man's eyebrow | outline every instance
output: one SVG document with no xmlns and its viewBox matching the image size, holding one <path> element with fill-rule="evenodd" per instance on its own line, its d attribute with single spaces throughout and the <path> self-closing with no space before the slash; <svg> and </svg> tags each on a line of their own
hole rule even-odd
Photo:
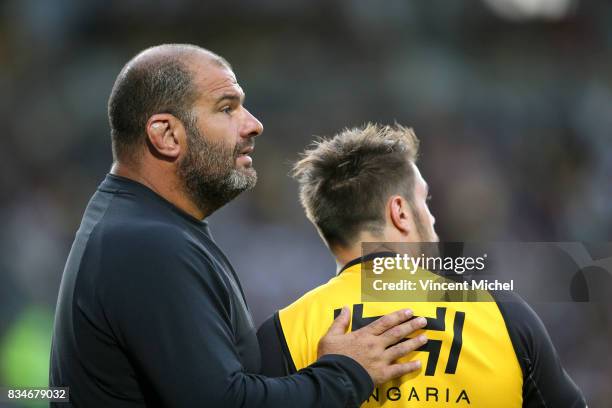
<svg viewBox="0 0 612 408">
<path fill-rule="evenodd" d="M 225 93 L 223 94 L 217 98 L 215 104 L 217 104 L 225 100 L 231 101 L 235 101 L 244 102 L 245 97 L 245 93 Z"/>
</svg>

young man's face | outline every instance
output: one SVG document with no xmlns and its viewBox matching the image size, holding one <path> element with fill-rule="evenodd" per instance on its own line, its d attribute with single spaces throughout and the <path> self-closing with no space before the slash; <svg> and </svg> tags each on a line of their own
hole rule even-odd
<svg viewBox="0 0 612 408">
<path fill-rule="evenodd" d="M 429 189 L 418 168 L 414 163 L 411 164 L 414 174 L 414 200 L 414 228 L 417 232 L 417 236 L 414 242 L 438 242 L 439 240 L 434 228 L 435 218 L 431 213 L 428 206 Z"/>
</svg>

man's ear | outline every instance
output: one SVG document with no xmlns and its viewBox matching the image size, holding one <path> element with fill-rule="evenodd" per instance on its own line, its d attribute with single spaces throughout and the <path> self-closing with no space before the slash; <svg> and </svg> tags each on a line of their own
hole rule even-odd
<svg viewBox="0 0 612 408">
<path fill-rule="evenodd" d="M 177 159 L 181 151 L 181 147 L 185 145 L 186 135 L 184 127 L 179 119 L 173 115 L 165 113 L 160 114 L 155 114 L 150 117 L 146 124 L 146 130 L 148 142 L 153 154 L 161 158 L 168 160 L 173 160 Z"/>
<path fill-rule="evenodd" d="M 392 225 L 403 235 L 408 235 L 411 231 L 411 218 L 410 220 L 411 213 L 406 200 L 399 195 L 395 195 L 390 197 L 387 203 L 387 209 Z"/>
</svg>

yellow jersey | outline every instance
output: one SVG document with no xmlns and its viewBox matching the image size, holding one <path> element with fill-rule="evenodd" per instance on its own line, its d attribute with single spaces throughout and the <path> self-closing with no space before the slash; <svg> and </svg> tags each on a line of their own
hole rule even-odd
<svg viewBox="0 0 612 408">
<path fill-rule="evenodd" d="M 317 361 L 317 345 L 343 306 L 348 305 L 352 308 L 350 330 L 357 330 L 385 314 L 404 308 L 410 308 L 416 315 L 427 318 L 427 326 L 413 335 L 425 332 L 429 340 L 424 346 L 406 356 L 404 360 L 421 360 L 421 369 L 385 384 L 375 387 L 362 407 L 487 407 L 512 408 L 526 406 L 585 407 L 581 393 L 564 371 L 544 327 L 533 311 L 518 297 L 509 298 L 508 302 L 500 302 L 490 295 L 488 301 L 468 302 L 409 302 L 361 302 L 361 274 L 362 262 L 372 259 L 375 253 L 349 263 L 335 278 L 307 293 L 298 300 L 275 314 L 260 330 L 260 338 L 270 339 L 270 333 L 262 335 L 262 331 L 274 331 L 279 339 L 278 350 L 261 343 L 263 375 L 286 375 L 304 368 Z M 279 359 L 274 353 L 283 354 L 283 361 L 275 368 L 268 362 Z M 436 279 L 436 274 L 424 271 Z"/>
</svg>

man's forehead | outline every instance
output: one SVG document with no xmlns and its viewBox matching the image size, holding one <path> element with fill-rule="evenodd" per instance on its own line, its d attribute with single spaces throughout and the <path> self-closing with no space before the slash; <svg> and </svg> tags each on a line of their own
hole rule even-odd
<svg viewBox="0 0 612 408">
<path fill-rule="evenodd" d="M 428 189 L 428 185 L 427 183 L 422 176 L 418 167 L 415 163 L 411 163 L 411 167 L 413 168 L 416 184 L 415 182 L 415 186 L 418 188 L 422 188 L 426 190 Z"/>
<path fill-rule="evenodd" d="M 202 96 L 210 98 L 216 98 L 224 94 L 234 94 L 240 97 L 243 97 L 244 93 L 241 87 L 238 83 L 235 75 L 232 70 L 227 67 L 219 65 L 213 62 L 207 62 L 196 68 L 195 82 L 199 85 Z"/>
</svg>

